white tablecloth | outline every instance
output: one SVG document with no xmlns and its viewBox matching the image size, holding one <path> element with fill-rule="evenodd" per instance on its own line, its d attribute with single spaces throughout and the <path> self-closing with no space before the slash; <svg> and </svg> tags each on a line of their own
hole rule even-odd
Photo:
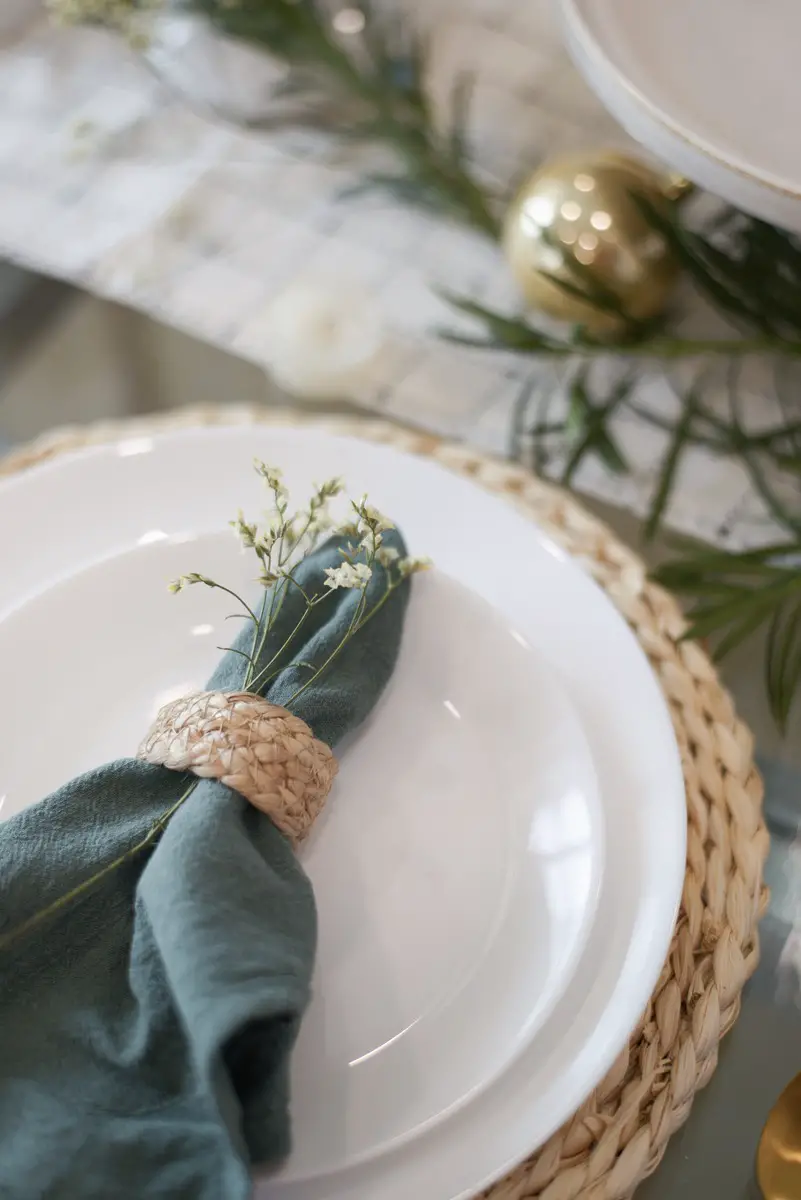
<svg viewBox="0 0 801 1200">
<path fill-rule="evenodd" d="M 457 322 L 434 288 L 439 284 L 494 305 L 511 307 L 516 300 L 498 250 L 477 236 L 374 196 L 343 201 L 341 190 L 358 179 L 371 151 L 346 151 L 319 133 L 248 134 L 203 117 L 163 84 L 120 39 L 97 29 L 54 29 L 41 17 L 0 49 L 0 255 L 124 303 L 258 363 L 263 363 L 268 306 L 293 281 L 356 283 L 370 291 L 388 332 L 384 347 L 352 398 L 372 410 L 501 452 L 507 447 L 511 410 L 523 380 L 546 368 L 532 361 L 465 350 L 437 340 L 435 328 Z M 471 130 L 476 160 L 490 176 L 508 182 L 544 154 L 627 142 L 566 58 L 547 0 L 438 0 L 438 81 L 467 63 L 477 73 Z M 695 449 L 686 454 L 668 517 L 671 526 L 723 544 L 740 545 L 767 537 L 770 523 L 741 466 Z M 617 434 L 634 470 L 628 478 L 611 477 L 597 461 L 586 461 L 574 482 L 580 489 L 640 513 L 646 509 L 664 447 L 662 434 L 624 415 Z M 642 381 L 642 399 L 669 414 L 673 408 L 671 388 L 657 370 Z M 757 374 L 749 403 L 759 420 L 770 420 Z"/>
</svg>

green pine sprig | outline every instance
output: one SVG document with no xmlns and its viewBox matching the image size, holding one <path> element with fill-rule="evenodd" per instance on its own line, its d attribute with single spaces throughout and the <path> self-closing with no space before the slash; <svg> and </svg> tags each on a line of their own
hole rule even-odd
<svg viewBox="0 0 801 1200">
<path fill-rule="evenodd" d="M 760 629 L 766 629 L 765 684 L 772 714 L 780 729 L 784 732 L 801 682 L 801 539 L 789 540 L 741 553 L 711 550 L 698 546 L 687 548 L 682 556 L 663 565 L 654 574 L 658 582 L 693 601 L 687 638 L 712 638 L 714 657 L 720 661 Z"/>
<path fill-rule="evenodd" d="M 205 14 L 222 33 L 257 44 L 292 68 L 286 89 L 297 103 L 343 138 L 389 147 L 398 159 L 398 169 L 368 172 L 358 189 L 379 188 L 406 203 L 448 215 L 494 240 L 499 237 L 498 201 L 475 178 L 468 160 L 467 125 L 473 77 L 465 72 L 455 81 L 445 127 L 440 127 L 427 91 L 427 47 L 424 40 L 399 18 L 377 11 L 370 0 L 360 0 L 351 7 L 363 17 L 363 29 L 338 38 L 329 9 L 314 0 L 186 0 L 191 10 Z"/>
</svg>

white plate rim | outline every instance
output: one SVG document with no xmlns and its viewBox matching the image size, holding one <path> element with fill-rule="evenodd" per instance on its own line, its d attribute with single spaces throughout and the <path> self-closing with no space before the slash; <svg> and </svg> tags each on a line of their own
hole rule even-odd
<svg viewBox="0 0 801 1200">
<path fill-rule="evenodd" d="M 674 118 L 633 83 L 607 53 L 590 28 L 581 10 L 582 0 L 558 0 L 558 11 L 568 49 L 576 65 L 605 106 L 631 136 L 699 184 L 764 219 L 789 228 L 801 229 L 801 212 L 797 203 L 801 198 L 801 182 L 796 184 L 748 164 L 736 155 L 726 153 L 704 137 L 695 134 Z"/>
</svg>

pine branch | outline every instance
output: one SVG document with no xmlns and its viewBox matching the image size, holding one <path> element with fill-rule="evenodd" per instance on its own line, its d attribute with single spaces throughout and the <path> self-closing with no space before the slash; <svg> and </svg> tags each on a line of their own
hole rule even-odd
<svg viewBox="0 0 801 1200">
<path fill-rule="evenodd" d="M 576 471 L 583 460 L 589 453 L 595 453 L 613 474 L 628 474 L 628 465 L 610 429 L 610 420 L 630 391 L 632 381 L 625 379 L 616 386 L 608 398 L 596 404 L 590 398 L 587 386 L 588 374 L 585 367 L 571 385 L 569 396 L 569 410 L 565 429 L 572 442 L 568 458 L 562 473 L 561 481 L 564 486 L 570 486 Z"/>
<path fill-rule="evenodd" d="M 707 550 L 698 546 L 653 572 L 656 581 L 693 601 L 687 638 L 712 638 L 715 644 L 715 657 L 720 660 L 761 628 L 768 629 L 765 672 L 766 686 L 772 712 L 780 728 L 784 730 L 801 682 L 801 540 L 792 540 L 741 553 Z"/>
<path fill-rule="evenodd" d="M 360 0 L 357 10 L 365 17 L 363 31 L 349 35 L 353 48 L 349 50 L 338 40 L 329 14 L 314 0 L 239 0 L 235 5 L 222 0 L 188 0 L 188 7 L 209 17 L 221 33 L 257 44 L 299 71 L 297 93 L 302 99 L 305 84 L 310 103 L 323 86 L 333 113 L 339 104 L 344 116 L 340 131 L 350 139 L 385 144 L 397 154 L 403 166 L 403 174 L 377 173 L 365 181 L 371 186 L 387 190 L 407 202 L 446 213 L 496 241 L 501 231 L 493 197 L 478 183 L 468 164 L 466 131 L 472 80 L 467 74 L 457 80 L 452 98 L 449 128 L 437 129 L 426 89 L 426 46 L 403 25 L 374 10 L 368 0 Z"/>
<path fill-rule="evenodd" d="M 594 337 L 581 327 L 574 327 L 559 337 L 547 334 L 531 319 L 523 315 L 501 313 L 447 291 L 440 291 L 441 295 L 458 311 L 484 325 L 482 336 L 469 337 L 451 330 L 441 330 L 440 335 L 444 340 L 494 351 L 514 351 L 535 357 L 570 358 L 578 353 L 587 358 L 624 358 L 667 361 L 710 358 L 744 358 L 767 354 L 779 355 L 790 360 L 801 359 L 801 337 L 791 341 L 764 335 L 736 338 L 689 338 L 660 333 L 643 339 L 636 327 L 628 326 L 621 335 L 613 340 Z M 589 295 L 554 276 L 552 280 L 565 290 L 586 300 Z M 799 299 L 801 303 L 801 279 L 799 279 Z"/>
<path fill-rule="evenodd" d="M 652 540 L 660 527 L 663 515 L 670 500 L 682 452 L 686 444 L 693 438 L 694 432 L 693 427 L 698 408 L 698 397 L 697 388 L 692 388 L 684 401 L 682 414 L 676 425 L 660 470 L 660 474 L 644 529 L 644 537 L 646 541 Z"/>
</svg>

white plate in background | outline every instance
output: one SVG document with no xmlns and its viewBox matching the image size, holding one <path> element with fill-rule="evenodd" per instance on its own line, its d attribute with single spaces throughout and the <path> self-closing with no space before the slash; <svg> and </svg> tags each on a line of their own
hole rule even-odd
<svg viewBox="0 0 801 1200">
<path fill-rule="evenodd" d="M 786 228 L 801 232 L 801 142 L 797 130 L 797 115 L 801 107 L 801 72 L 797 69 L 801 41 L 801 6 L 792 0 L 588 0 L 558 0 L 567 42 L 577 64 L 606 106 L 632 136 L 687 177 L 740 208 Z"/>
</svg>

